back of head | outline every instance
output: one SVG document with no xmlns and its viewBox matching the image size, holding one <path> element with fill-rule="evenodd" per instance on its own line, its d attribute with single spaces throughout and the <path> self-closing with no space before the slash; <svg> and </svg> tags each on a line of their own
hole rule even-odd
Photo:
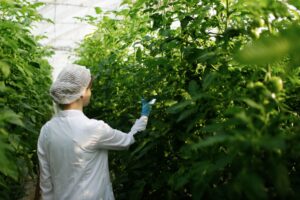
<svg viewBox="0 0 300 200">
<path fill-rule="evenodd" d="M 59 74 L 56 80 L 55 80 L 51 86 L 50 90 L 50 94 L 56 104 L 68 104 L 73 102 L 80 98 L 84 91 L 88 86 L 91 80 L 91 77 L 90 70 L 82 66 L 72 64 L 65 67 Z"/>
</svg>

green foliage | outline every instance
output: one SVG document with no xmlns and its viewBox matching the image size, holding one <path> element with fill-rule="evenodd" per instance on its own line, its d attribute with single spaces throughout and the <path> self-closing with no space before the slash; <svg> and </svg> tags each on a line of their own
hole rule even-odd
<svg viewBox="0 0 300 200">
<path fill-rule="evenodd" d="M 90 67 L 93 73 L 98 75 L 93 84 L 92 104 L 86 111 L 91 117 L 100 118 L 121 130 L 127 131 L 135 118 L 139 115 L 139 100 L 143 96 L 149 99 L 155 97 L 157 101 L 150 116 L 150 121 L 146 131 L 136 136 L 136 142 L 129 152 L 118 152 L 112 155 L 111 166 L 113 182 L 117 199 L 296 199 L 300 198 L 299 187 L 299 144 L 300 138 L 299 107 L 300 65 L 299 54 L 300 50 L 299 29 L 299 1 L 288 1 L 290 5 L 282 1 L 274 0 L 237 1 L 229 0 L 192 1 L 182 0 L 153 0 L 123 1 L 124 8 L 119 11 L 104 13 L 96 10 L 99 18 L 85 18 L 97 27 L 95 33 L 87 36 L 77 51 L 80 58 L 77 63 Z"/>
<path fill-rule="evenodd" d="M 0 98 L 0 108 L 1 112 L 0 121 L 0 193 L 1 199 L 19 199 L 22 194 L 22 189 L 25 179 L 37 173 L 36 144 L 39 131 L 43 123 L 50 117 L 51 111 L 51 101 L 48 95 L 47 89 L 51 81 L 50 76 L 50 67 L 47 61 L 43 57 L 51 54 L 38 44 L 38 39 L 30 33 L 31 26 L 31 22 L 42 20 L 41 16 L 36 12 L 36 8 L 41 3 L 31 4 L 26 1 L 15 1 L 1 0 L 0 3 Z"/>
</svg>

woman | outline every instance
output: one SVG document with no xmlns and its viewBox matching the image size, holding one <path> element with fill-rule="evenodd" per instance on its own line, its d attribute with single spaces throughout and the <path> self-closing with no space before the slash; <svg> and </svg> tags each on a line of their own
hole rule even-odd
<svg viewBox="0 0 300 200">
<path fill-rule="evenodd" d="M 108 150 L 118 150 L 127 149 L 130 145 L 134 143 L 134 135 L 138 132 L 146 129 L 147 122 L 150 111 L 150 103 L 143 102 L 142 116 L 135 122 L 128 134 L 112 128 L 107 124 L 100 120 L 90 119 L 83 114 L 83 107 L 88 105 L 90 100 L 92 83 L 90 71 L 84 67 L 75 65 L 64 68 L 50 88 L 50 94 L 54 101 L 61 109 L 55 116 L 42 127 L 38 141 L 38 155 L 40 167 L 40 184 L 42 199 L 47 200 L 101 200 L 112 200 L 114 197 L 109 174 L 108 157 Z"/>
</svg>

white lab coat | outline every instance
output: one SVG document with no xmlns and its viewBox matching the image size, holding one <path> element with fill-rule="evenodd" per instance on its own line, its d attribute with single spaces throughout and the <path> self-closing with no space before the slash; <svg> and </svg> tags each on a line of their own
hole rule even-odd
<svg viewBox="0 0 300 200">
<path fill-rule="evenodd" d="M 128 148 L 134 141 L 133 133 L 128 134 L 114 129 L 102 121 L 87 118 L 82 111 L 76 110 L 61 111 L 43 126 L 38 141 L 38 155 L 40 167 L 40 185 L 43 200 L 113 200 L 114 197 L 109 174 L 108 159 L 108 150 L 119 150 Z"/>
</svg>

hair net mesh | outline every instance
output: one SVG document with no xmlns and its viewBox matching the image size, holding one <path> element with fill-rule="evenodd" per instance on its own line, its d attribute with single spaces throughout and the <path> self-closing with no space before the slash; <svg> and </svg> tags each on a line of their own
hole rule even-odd
<svg viewBox="0 0 300 200">
<path fill-rule="evenodd" d="M 91 80 L 91 77 L 90 70 L 82 66 L 75 65 L 71 65 L 64 68 L 59 74 L 57 78 L 53 83 L 51 86 L 50 90 L 50 94 L 54 101 L 58 104 L 68 104 L 73 102 L 78 99 L 82 95 L 84 91 L 88 86 Z"/>
</svg>

